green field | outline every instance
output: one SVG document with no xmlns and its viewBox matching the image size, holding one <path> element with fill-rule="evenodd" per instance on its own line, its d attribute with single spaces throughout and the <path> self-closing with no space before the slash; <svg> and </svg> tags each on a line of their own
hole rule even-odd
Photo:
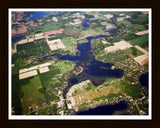
<svg viewBox="0 0 160 128">
<path fill-rule="evenodd" d="M 55 105 L 47 107 L 44 109 L 42 109 L 38 111 L 38 114 L 41 115 L 57 115 L 58 112 L 56 111 L 58 110 L 57 105 L 53 104 Z"/>
<path fill-rule="evenodd" d="M 66 48 L 65 49 L 69 51 L 69 54 L 74 55 L 76 53 L 77 49 L 75 48 L 76 44 L 75 46 L 76 42 L 76 39 L 70 36 L 71 37 L 66 37 L 62 38 L 62 41 Z"/>
<path fill-rule="evenodd" d="M 72 65 L 75 65 L 74 62 L 68 61 L 59 61 L 57 62 L 57 66 L 59 69 L 61 74 L 63 74 L 69 71 L 73 68 Z"/>
<path fill-rule="evenodd" d="M 137 98 L 135 99 L 142 97 L 142 93 L 141 95 L 142 89 L 142 85 L 138 84 L 134 85 L 131 84 L 131 81 L 128 81 L 126 78 L 125 81 L 119 81 L 121 82 L 116 81 L 113 83 L 113 87 L 114 85 L 115 87 L 120 89 L 122 94 L 125 93 L 130 96 L 132 96 L 133 99 Z"/>
<path fill-rule="evenodd" d="M 42 74 L 40 74 L 40 79 L 44 88 L 46 88 L 50 86 L 54 87 L 56 84 L 58 80 L 54 80 L 54 81 L 51 79 L 56 78 L 56 75 L 60 73 L 60 72 L 57 66 L 50 65 L 52 66 L 49 66 L 50 71 Z"/>
<path fill-rule="evenodd" d="M 45 90 L 45 97 L 48 103 L 48 101 L 53 101 L 54 99 L 54 101 L 58 100 L 58 98 L 55 94 L 55 91 L 57 94 L 57 90 L 54 89 L 58 87 L 63 88 L 64 84 L 64 79 L 62 77 L 63 74 L 69 71 L 70 71 L 71 67 L 72 69 L 72 63 L 74 62 L 66 61 L 59 61 L 57 62 L 55 63 L 57 64 L 49 66 L 50 71 L 42 74 L 40 74 L 40 79 Z"/>
<path fill-rule="evenodd" d="M 124 21 L 119 21 L 119 23 L 122 23 L 129 29 L 133 28 L 133 25 L 130 21 L 126 20 L 122 20 Z"/>
<path fill-rule="evenodd" d="M 128 53 L 132 58 L 139 56 L 143 54 L 145 54 L 136 48 L 134 47 L 130 47 L 132 48 L 125 49 L 124 52 Z"/>
<path fill-rule="evenodd" d="M 38 106 L 42 106 L 43 102 L 45 102 L 45 98 L 44 96 L 43 89 L 39 76 L 34 76 L 36 77 L 32 77 L 34 78 L 30 80 L 29 84 L 25 84 L 27 85 L 21 87 L 21 91 L 22 95 L 23 95 L 21 99 L 21 103 L 23 110 L 22 114 L 23 113 L 27 113 L 28 112 L 28 108 L 31 106 L 34 107 L 35 105 Z"/>
<path fill-rule="evenodd" d="M 131 44 L 135 46 L 136 45 L 138 45 L 144 48 L 148 47 L 148 43 L 149 35 L 147 34 L 139 36 L 138 37 L 129 41 Z"/>
<path fill-rule="evenodd" d="M 89 41 L 86 39 L 82 39 L 77 42 L 79 43 L 85 43 Z"/>
<path fill-rule="evenodd" d="M 80 38 L 84 38 L 89 36 L 93 36 L 101 34 L 103 34 L 103 32 L 102 27 L 97 27 L 99 28 L 90 29 L 83 31 L 81 31 L 80 36 Z"/>
<path fill-rule="evenodd" d="M 90 18 L 91 22 L 92 21 L 100 19 L 106 20 L 106 18 L 101 16 L 94 18 Z"/>
<path fill-rule="evenodd" d="M 12 63 L 16 65 L 19 68 L 25 68 L 29 65 L 27 64 L 30 64 L 30 58 L 32 62 L 32 58 L 39 57 L 41 57 L 45 55 L 50 52 L 49 46 L 48 45 L 44 39 L 41 40 L 37 40 L 33 42 L 22 44 L 18 44 L 17 47 L 17 53 L 12 55 Z M 33 64 L 35 64 L 34 62 Z"/>
<path fill-rule="evenodd" d="M 148 19 L 149 21 L 148 15 L 144 15 L 138 14 L 140 15 L 136 15 L 135 18 L 132 18 L 131 21 L 133 24 L 138 24 L 143 25 L 148 24 Z"/>
<path fill-rule="evenodd" d="M 144 25 L 134 24 L 133 25 L 134 32 L 142 31 L 146 30 L 145 29 Z"/>
<path fill-rule="evenodd" d="M 44 55 L 49 51 L 50 51 L 50 50 L 45 40 L 43 38 L 42 40 L 38 40 L 33 42 L 23 44 L 19 44 L 17 45 L 17 49 L 18 53 L 16 53 L 21 55 L 19 56 L 22 56 L 24 58 L 32 56 L 36 56 L 38 57 Z"/>
<path fill-rule="evenodd" d="M 75 89 L 75 90 L 72 94 L 72 96 L 76 96 L 84 93 L 85 92 L 92 90 L 96 88 L 92 83 L 87 83 L 89 84 L 83 85 L 84 86 L 80 88 L 82 89 Z"/>
<path fill-rule="evenodd" d="M 102 100 L 106 100 L 107 99 L 109 101 L 113 99 L 115 97 L 117 97 L 123 94 L 119 93 L 115 94 L 113 93 L 109 93 L 107 96 L 103 95 L 104 96 L 94 98 L 93 100 L 97 101 Z"/>
<path fill-rule="evenodd" d="M 75 38 L 71 37 L 64 37 L 66 38 L 62 38 L 62 41 L 66 48 L 68 49 L 72 49 L 74 45 L 75 41 L 76 42 Z"/>
<path fill-rule="evenodd" d="M 57 23 L 52 22 L 50 23 L 44 24 L 44 25 L 40 27 L 42 32 L 50 31 L 55 30 L 57 30 L 61 28 L 61 25 Z"/>
</svg>

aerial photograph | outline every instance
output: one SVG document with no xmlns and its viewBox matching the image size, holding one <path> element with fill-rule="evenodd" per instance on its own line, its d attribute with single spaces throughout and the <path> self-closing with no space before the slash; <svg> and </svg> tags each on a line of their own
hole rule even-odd
<svg viewBox="0 0 160 128">
<path fill-rule="evenodd" d="M 10 22 L 9 26 L 10 30 L 9 37 L 9 52 L 10 62 L 9 66 L 10 72 L 9 99 L 9 116 L 15 116 L 22 115 L 27 117 L 34 116 L 35 118 L 39 116 L 60 117 L 78 117 L 91 115 L 94 116 L 141 116 L 146 116 L 150 115 L 150 90 L 151 86 L 149 81 L 150 65 L 150 47 L 151 45 L 149 39 L 150 32 L 149 11 L 143 10 L 134 11 L 126 10 L 104 10 L 88 9 L 84 10 L 78 9 L 67 10 L 63 9 L 47 10 L 43 9 L 39 10 L 29 9 L 10 9 L 10 14 L 9 18 Z"/>
</svg>

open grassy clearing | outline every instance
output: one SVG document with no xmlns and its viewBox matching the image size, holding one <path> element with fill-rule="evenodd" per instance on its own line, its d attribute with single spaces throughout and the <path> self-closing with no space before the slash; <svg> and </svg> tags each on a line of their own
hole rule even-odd
<svg viewBox="0 0 160 128">
<path fill-rule="evenodd" d="M 131 81 L 130 81 L 126 79 L 124 80 L 126 81 L 119 81 L 121 82 L 117 81 L 114 81 L 112 84 L 113 86 L 120 89 L 123 95 L 123 93 L 125 93 L 130 96 L 134 99 L 137 99 L 142 97 L 142 93 L 141 95 L 142 89 L 142 85 L 138 84 L 134 85 L 132 85 Z"/>
<path fill-rule="evenodd" d="M 129 21 L 124 19 L 125 20 L 119 21 L 117 22 L 122 23 L 129 29 L 133 28 L 133 24 Z"/>
<path fill-rule="evenodd" d="M 136 48 L 134 47 L 130 47 L 132 48 L 128 48 L 123 51 L 127 53 L 130 55 L 131 59 L 132 58 L 139 56 L 143 54 L 145 54 Z"/>
<path fill-rule="evenodd" d="M 60 73 L 60 72 L 57 66 L 50 65 L 52 66 L 49 66 L 50 71 L 42 74 L 40 74 L 40 77 L 43 87 L 46 88 L 49 86 L 53 86 L 53 88 L 55 84 L 53 85 L 52 83 L 51 85 L 52 79 L 53 78 L 58 74 Z M 53 81 L 56 83 L 56 80 Z"/>
<path fill-rule="evenodd" d="M 30 80 L 30 83 L 25 85 L 21 87 L 21 92 L 23 96 L 22 96 L 21 100 L 21 104 L 23 109 L 22 113 L 24 114 L 28 112 L 28 109 L 31 105 L 32 107 L 39 106 L 39 107 L 42 106 L 43 102 L 45 102 L 45 97 L 43 91 L 44 91 L 39 77 L 40 76 L 36 76 L 34 77 Z"/>
<path fill-rule="evenodd" d="M 80 38 L 84 38 L 89 36 L 93 36 L 103 34 L 103 31 L 101 27 L 97 27 L 99 28 L 90 29 L 83 31 L 81 31 L 80 36 Z"/>
<path fill-rule="evenodd" d="M 45 24 L 42 26 L 40 26 L 42 32 L 50 31 L 53 30 L 57 30 L 61 28 L 61 25 L 57 23 L 57 24 L 53 22 Z"/>
<path fill-rule="evenodd" d="M 101 16 L 94 18 L 89 18 L 91 19 L 88 19 L 92 21 L 100 19 L 106 20 L 106 18 L 102 16 Z"/>
<path fill-rule="evenodd" d="M 74 43 L 76 42 L 75 38 L 71 37 L 64 37 L 66 38 L 62 38 L 62 41 L 66 48 L 69 49 L 69 50 L 74 48 Z"/>
<path fill-rule="evenodd" d="M 72 94 L 72 96 L 74 96 L 82 94 L 85 92 L 92 90 L 96 88 L 92 83 L 89 83 L 83 86 L 83 87 L 79 89 L 80 88 L 76 89 L 75 90 Z"/>
<path fill-rule="evenodd" d="M 148 34 L 144 34 L 144 35 L 139 36 L 136 38 L 129 41 L 131 44 L 135 46 L 136 45 L 138 45 L 142 47 L 143 48 L 149 47 L 148 46 L 149 35 Z"/>
<path fill-rule="evenodd" d="M 134 32 L 142 31 L 146 30 L 144 26 L 145 25 L 133 24 Z"/>
<path fill-rule="evenodd" d="M 75 63 L 70 61 L 63 61 L 59 60 L 57 63 L 57 67 L 58 67 L 61 74 L 63 74 L 71 70 L 75 65 Z"/>
<path fill-rule="evenodd" d="M 18 44 L 17 47 L 17 55 L 22 56 L 24 58 L 26 58 L 32 56 L 36 56 L 38 57 L 44 55 L 50 51 L 50 50 L 47 43 L 46 43 L 45 39 L 41 39 L 43 40 L 38 40 L 33 42 L 22 44 Z"/>
<path fill-rule="evenodd" d="M 86 39 L 82 39 L 77 42 L 79 43 L 85 43 L 89 41 Z"/>
</svg>

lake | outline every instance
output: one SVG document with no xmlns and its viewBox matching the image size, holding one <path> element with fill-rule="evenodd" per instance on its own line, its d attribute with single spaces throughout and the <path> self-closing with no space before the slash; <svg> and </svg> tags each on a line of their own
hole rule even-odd
<svg viewBox="0 0 160 128">
<path fill-rule="evenodd" d="M 89 20 L 86 19 L 83 24 L 84 29 L 85 28 L 89 27 L 89 23 L 88 25 Z"/>
<path fill-rule="evenodd" d="M 141 84 L 142 85 L 148 88 L 149 84 L 149 72 L 147 72 L 143 74 L 139 77 L 139 81 Z"/>
<path fill-rule="evenodd" d="M 29 21 L 32 20 L 36 20 L 48 15 L 53 14 L 51 13 L 55 13 L 53 11 L 51 12 L 39 11 L 37 11 L 33 13 L 25 20 Z"/>
<path fill-rule="evenodd" d="M 12 42 L 16 42 L 20 40 L 27 35 L 19 35 L 21 36 L 12 37 Z"/>
<path fill-rule="evenodd" d="M 91 108 L 87 110 L 84 111 L 80 111 L 75 114 L 78 115 L 111 115 L 115 114 L 116 111 L 121 111 L 126 110 L 129 106 L 129 104 L 124 100 L 122 100 L 117 103 L 112 104 L 108 104 L 96 107 L 97 108 Z"/>
</svg>

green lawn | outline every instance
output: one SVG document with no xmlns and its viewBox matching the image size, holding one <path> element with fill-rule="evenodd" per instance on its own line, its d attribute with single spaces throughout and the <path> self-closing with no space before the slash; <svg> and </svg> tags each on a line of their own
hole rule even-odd
<svg viewBox="0 0 160 128">
<path fill-rule="evenodd" d="M 50 65 L 52 66 L 49 66 L 50 71 L 42 74 L 40 74 L 40 79 L 44 88 L 47 88 L 49 86 L 53 86 L 53 84 L 51 84 L 52 81 L 56 83 L 56 80 L 53 81 L 52 78 L 54 78 L 57 74 L 61 73 L 60 72 L 57 66 Z"/>
<path fill-rule="evenodd" d="M 116 86 L 115 87 L 120 89 L 122 94 L 125 93 L 130 96 L 134 99 L 137 98 L 135 99 L 142 97 L 142 93 L 141 95 L 142 89 L 142 85 L 138 84 L 134 85 L 130 84 L 132 83 L 126 79 L 125 81 L 119 81 L 121 82 L 116 81 L 112 83 L 114 85 L 112 86 Z"/>
<path fill-rule="evenodd" d="M 145 54 L 136 48 L 134 47 L 130 47 L 132 48 L 128 48 L 123 51 L 127 53 L 133 58 L 139 56 L 143 54 Z"/>
<path fill-rule="evenodd" d="M 68 61 L 59 61 L 58 60 L 57 65 L 59 69 L 61 74 L 63 74 L 69 71 L 73 68 L 72 65 L 72 64 L 75 65 L 74 62 Z"/>
<path fill-rule="evenodd" d="M 145 29 L 144 25 L 134 24 L 133 25 L 134 32 L 142 31 L 146 30 Z"/>
<path fill-rule="evenodd" d="M 103 33 L 103 27 L 98 27 L 96 28 L 93 29 L 98 33 Z"/>
<path fill-rule="evenodd" d="M 119 23 L 123 23 L 127 28 L 133 28 L 133 24 L 129 21 L 124 19 L 123 21 L 119 21 Z"/>
<path fill-rule="evenodd" d="M 76 42 L 75 38 L 71 37 L 64 37 L 66 38 L 62 38 L 62 42 L 63 42 L 67 49 L 71 49 L 74 48 L 74 42 Z"/>
<path fill-rule="evenodd" d="M 42 106 L 43 102 L 45 102 L 45 97 L 43 92 L 42 91 L 43 88 L 40 80 L 39 76 L 36 76 L 32 78 L 29 83 L 21 87 L 21 91 L 19 92 L 21 92 L 23 96 L 21 100 L 21 104 L 23 109 L 23 112 L 21 113 L 26 113 L 28 112 L 28 108 L 33 105 L 40 106 Z"/>
<path fill-rule="evenodd" d="M 42 40 L 36 40 L 36 41 L 23 44 L 18 44 L 17 47 L 17 52 L 18 50 L 17 54 L 21 54 L 18 56 L 21 56 L 23 58 L 25 58 L 33 56 L 39 57 L 45 55 L 49 50 L 50 52 L 50 50 L 47 43 L 46 43 L 45 39 L 40 39 Z M 18 58 L 20 57 L 18 57 L 16 57 Z"/>
<path fill-rule="evenodd" d="M 79 95 L 91 90 L 92 90 L 96 88 L 90 81 L 90 83 L 83 85 L 84 86 L 80 88 L 82 89 L 74 89 L 76 90 L 72 93 L 72 97 L 73 96 Z"/>
<path fill-rule="evenodd" d="M 41 27 L 42 32 L 51 31 L 52 30 L 56 30 L 60 29 L 61 25 L 57 24 L 56 24 L 52 22 L 53 23 L 48 23 L 42 26 Z"/>
<path fill-rule="evenodd" d="M 97 27 L 99 28 L 90 29 L 83 31 L 81 31 L 80 35 L 81 33 L 81 38 L 84 38 L 89 36 L 93 36 L 101 34 L 104 34 L 101 32 L 103 32 L 101 28 L 102 27 Z"/>
<path fill-rule="evenodd" d="M 102 99 L 103 100 L 104 100 L 108 99 L 109 101 L 113 99 L 115 97 L 117 97 L 123 94 L 119 93 L 115 94 L 113 93 L 109 93 L 107 96 L 103 95 L 104 96 L 94 98 L 93 100 L 98 101 Z"/>
<path fill-rule="evenodd" d="M 86 39 L 81 39 L 83 40 L 79 40 L 78 43 L 85 43 L 89 41 Z"/>
<path fill-rule="evenodd" d="M 91 21 L 101 19 L 106 20 L 106 18 L 102 16 L 98 16 L 100 17 L 92 18 L 88 19 Z"/>
</svg>

